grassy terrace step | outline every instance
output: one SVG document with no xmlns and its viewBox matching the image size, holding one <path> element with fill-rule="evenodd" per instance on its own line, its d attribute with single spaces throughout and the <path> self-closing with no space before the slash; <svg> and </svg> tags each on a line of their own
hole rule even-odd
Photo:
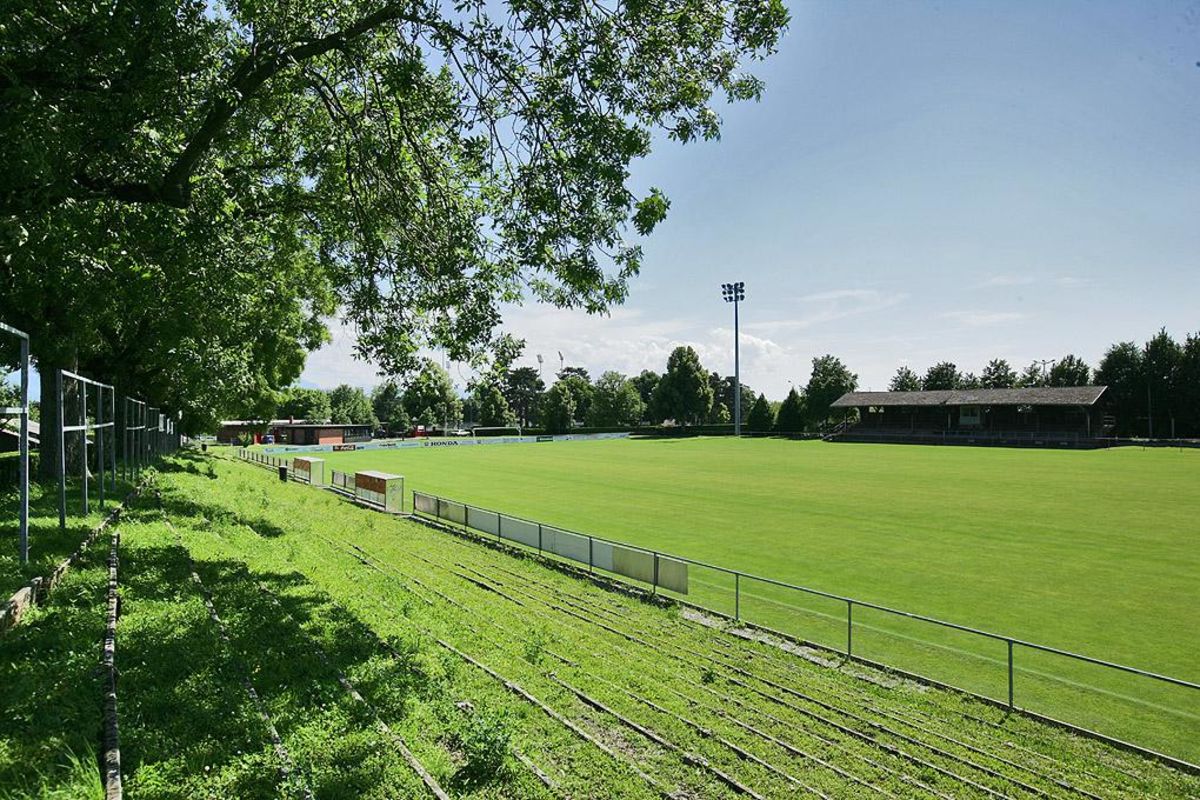
<svg viewBox="0 0 1200 800">
<path fill-rule="evenodd" d="M 1009 649 L 1006 642 L 772 584 L 749 576 L 760 575 L 1197 682 L 1200 552 L 1194 547 L 1200 510 L 1200 451 L 1128 448 L 1082 452 L 993 448 L 946 448 L 705 437 L 682 440 L 619 440 L 534 446 L 379 449 L 319 453 L 331 467 L 343 470 L 376 469 L 405 475 L 408 487 L 541 522 L 746 571 L 740 578 L 692 563 L 687 600 L 834 649 L 845 650 L 852 616 L 854 655 L 1003 701 L 1009 698 Z M 1200 764 L 1200 692 L 1016 644 L 1011 651 L 1013 702 L 1022 707 Z"/>
<path fill-rule="evenodd" d="M 45 577 L 65 558 L 72 554 L 87 535 L 130 490 L 130 484 L 119 481 L 115 492 L 110 488 L 106 493 L 106 504 L 102 510 L 98 501 L 98 490 L 95 481 L 90 486 L 90 514 L 80 514 L 82 508 L 81 487 L 77 482 L 69 483 L 67 496 L 68 510 L 66 530 L 59 529 L 57 485 L 30 484 L 29 563 L 22 565 L 19 560 L 18 493 L 7 487 L 0 491 L 0 603 L 35 577 Z"/>
<path fill-rule="evenodd" d="M 0 637 L 0 798 L 98 798 L 103 796 L 96 754 L 99 749 L 101 706 L 100 645 L 105 627 L 108 537 L 99 539 L 65 578 L 46 605 L 35 607 L 22 623 Z"/>
<path fill-rule="evenodd" d="M 121 521 L 121 614 L 117 638 L 123 769 L 130 798 L 434 797 L 432 786 L 455 798 L 713 797 L 1200 797 L 1200 780 L 1130 754 L 965 698 L 840 663 L 825 665 L 766 643 L 745 640 L 746 632 L 626 596 L 450 534 L 354 507 L 329 493 L 277 482 L 265 471 L 226 461 L 183 456 L 167 463 L 151 492 Z M 50 603 L 0 642 L 5 708 L 0 735 L 0 796 L 94 796 L 100 789 L 96 770 L 101 690 L 97 666 L 104 614 L 104 554 L 99 542 Z M 242 684 L 248 678 L 269 714 L 292 769 L 285 777 L 262 717 Z M 207 611 L 205 590 L 229 633 L 225 641 Z"/>
<path fill-rule="evenodd" d="M 634 770 L 641 770 L 658 784 L 704 797 L 735 794 L 718 773 L 761 795 L 898 796 L 1186 796 L 1197 793 L 1197 781 L 1156 764 L 948 693 L 902 683 L 890 687 L 816 664 L 768 646 L 736 639 L 682 618 L 677 611 L 656 608 L 438 532 L 350 507 L 324 492 L 277 484 L 263 471 L 228 463 L 217 466 L 218 480 L 204 480 L 181 470 L 163 479 L 173 516 L 208 520 L 187 537 L 198 557 L 243 560 L 255 573 L 302 574 L 304 590 L 327 594 L 331 605 L 382 636 L 398 638 L 425 653 L 441 638 L 516 682 L 606 745 L 616 758 L 607 757 L 512 693 L 516 745 L 575 797 L 602 794 L 619 780 L 627 793 L 654 791 Z M 581 758 L 569 765 L 541 737 L 551 734 L 572 741 Z M 463 663 L 456 668 L 484 681 L 475 688 L 484 699 L 499 689 L 494 680 Z M 437 765 L 436 742 L 422 754 L 423 761 Z M 603 766 L 577 773 L 584 759 Z M 371 563 L 348 545 L 356 545 L 375 558 Z M 414 730 L 414 751 L 422 737 Z"/>
</svg>

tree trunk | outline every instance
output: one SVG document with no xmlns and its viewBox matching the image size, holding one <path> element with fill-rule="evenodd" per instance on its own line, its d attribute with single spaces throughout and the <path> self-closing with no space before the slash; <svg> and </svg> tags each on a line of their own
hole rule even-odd
<svg viewBox="0 0 1200 800">
<path fill-rule="evenodd" d="M 58 390 L 57 369 L 39 362 L 38 369 L 40 380 L 40 433 L 39 456 L 39 477 L 42 482 L 57 482 L 60 472 L 61 451 L 60 444 L 60 431 L 62 424 L 59 414 L 57 395 Z"/>
<path fill-rule="evenodd" d="M 64 423 L 59 417 L 58 394 L 58 368 L 45 366 L 39 362 L 38 367 L 40 382 L 40 433 L 38 478 L 43 482 L 56 483 L 60 474 L 62 427 Z M 68 425 L 81 424 L 84 418 L 80 405 L 81 399 L 76 381 L 63 381 L 63 409 Z M 80 474 L 81 433 L 68 433 L 66 437 L 67 478 Z"/>
</svg>

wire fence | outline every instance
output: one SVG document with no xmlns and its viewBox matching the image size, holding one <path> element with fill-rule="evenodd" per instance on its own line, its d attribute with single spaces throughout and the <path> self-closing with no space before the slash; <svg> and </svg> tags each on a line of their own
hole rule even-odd
<svg viewBox="0 0 1200 800">
<path fill-rule="evenodd" d="M 422 492 L 412 492 L 415 512 L 536 551 L 539 555 L 586 564 L 588 570 L 645 587 L 688 604 L 755 627 L 761 633 L 778 633 L 845 657 L 969 693 L 1003 707 L 1058 722 L 1152 754 L 1168 762 L 1195 769 L 1200 760 L 1200 684 L 1175 677 L 875 603 L 752 574 L 682 556 L 557 527 Z M 653 566 L 639 579 L 631 577 L 631 571 L 599 563 L 596 555 L 609 547 L 643 553 Z M 566 533 L 583 544 L 567 552 L 545 546 L 545 532 Z M 673 588 L 662 578 L 666 564 L 687 565 L 682 587 Z"/>
</svg>

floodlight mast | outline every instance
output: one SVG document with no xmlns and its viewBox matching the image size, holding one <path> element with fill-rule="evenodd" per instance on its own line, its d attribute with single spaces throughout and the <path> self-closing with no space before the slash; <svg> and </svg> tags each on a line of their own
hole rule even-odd
<svg viewBox="0 0 1200 800">
<path fill-rule="evenodd" d="M 734 307 L 734 350 L 735 362 L 734 415 L 735 436 L 741 436 L 741 402 L 739 320 L 739 302 L 745 299 L 744 282 L 722 283 L 722 295 L 725 301 L 733 303 Z"/>
</svg>

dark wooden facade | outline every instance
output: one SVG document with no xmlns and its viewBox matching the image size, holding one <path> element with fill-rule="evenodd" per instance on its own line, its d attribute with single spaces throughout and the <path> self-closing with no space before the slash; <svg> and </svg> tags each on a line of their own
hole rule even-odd
<svg viewBox="0 0 1200 800">
<path fill-rule="evenodd" d="M 1107 435 L 1105 409 L 1101 400 L 1106 386 L 1085 386 L 1018 389 L 925 391 L 919 392 L 850 392 L 834 403 L 832 407 L 857 411 L 857 419 L 846 430 L 848 440 L 865 441 L 864 436 L 876 435 L 873 440 L 948 441 L 952 440 L 984 444 L 988 439 L 1008 442 L 1050 440 L 1056 443 L 1089 441 Z"/>
</svg>

